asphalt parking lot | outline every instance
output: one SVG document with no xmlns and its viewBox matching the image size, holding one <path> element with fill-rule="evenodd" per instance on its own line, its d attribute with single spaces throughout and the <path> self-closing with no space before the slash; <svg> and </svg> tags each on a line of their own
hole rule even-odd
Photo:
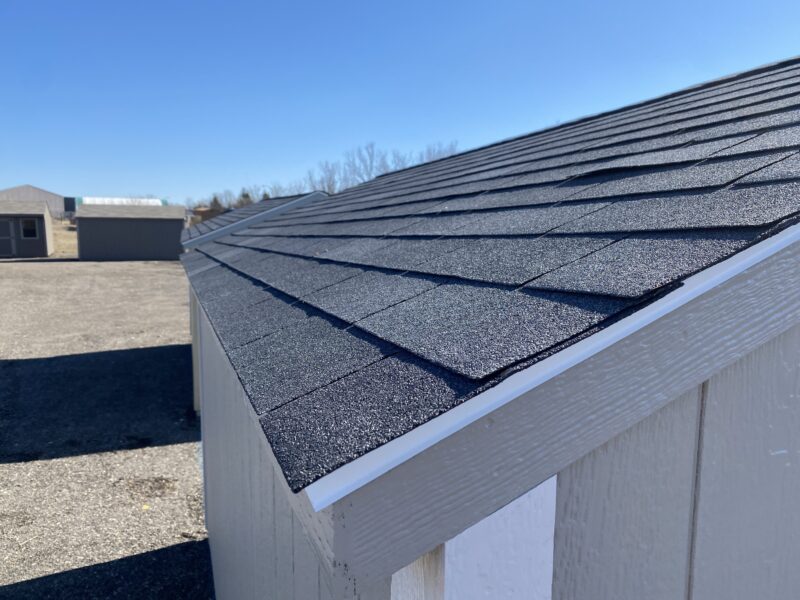
<svg viewBox="0 0 800 600">
<path fill-rule="evenodd" d="M 82 263 L 59 255 L 52 260 L 0 262 L 0 540 L 0 598 L 208 598 L 213 595 L 202 503 L 202 484 L 199 460 L 199 423 L 192 409 L 191 365 L 186 279 L 178 262 Z"/>
</svg>

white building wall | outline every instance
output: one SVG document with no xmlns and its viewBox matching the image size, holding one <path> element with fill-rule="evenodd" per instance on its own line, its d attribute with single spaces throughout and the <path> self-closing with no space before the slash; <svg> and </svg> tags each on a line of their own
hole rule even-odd
<svg viewBox="0 0 800 600">
<path fill-rule="evenodd" d="M 499 598 L 513 598 L 521 600 L 551 600 L 553 561 L 553 542 L 556 508 L 556 477 L 554 476 L 513 502 L 446 543 L 444 552 L 445 576 L 445 600 L 495 600 Z"/>
</svg>

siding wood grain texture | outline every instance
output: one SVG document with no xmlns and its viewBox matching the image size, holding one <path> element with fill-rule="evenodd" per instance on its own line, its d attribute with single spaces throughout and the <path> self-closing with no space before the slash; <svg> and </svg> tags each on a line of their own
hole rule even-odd
<svg viewBox="0 0 800 600">
<path fill-rule="evenodd" d="M 700 403 L 700 388 L 694 388 L 651 416 L 560 472 L 558 478 L 557 514 L 553 600 L 594 600 L 600 598 L 619 599 L 676 600 L 684 597 L 687 585 L 696 449 Z"/>
<path fill-rule="evenodd" d="M 710 379 L 705 406 L 700 463 L 691 600 L 752 600 L 779 600 L 800 598 L 800 326 L 796 326 Z"/>
<path fill-rule="evenodd" d="M 738 600 L 787 600 L 800 597 L 800 347 L 800 326 L 796 325 L 686 393 L 650 417 L 558 473 L 553 600 L 637 599 Z"/>
</svg>

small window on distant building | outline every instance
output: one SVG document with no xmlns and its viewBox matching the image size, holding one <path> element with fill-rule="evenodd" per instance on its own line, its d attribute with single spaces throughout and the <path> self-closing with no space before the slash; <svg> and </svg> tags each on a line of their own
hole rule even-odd
<svg viewBox="0 0 800 600">
<path fill-rule="evenodd" d="M 21 220 L 21 224 L 22 236 L 23 239 L 33 239 L 38 238 L 38 233 L 37 220 L 33 218 L 27 218 Z"/>
</svg>

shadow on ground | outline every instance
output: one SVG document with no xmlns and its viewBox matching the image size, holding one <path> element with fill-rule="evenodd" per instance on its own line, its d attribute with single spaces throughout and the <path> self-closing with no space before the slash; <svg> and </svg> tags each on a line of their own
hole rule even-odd
<svg viewBox="0 0 800 600">
<path fill-rule="evenodd" d="M 109 562 L 72 570 L 0 587 L 0 599 L 35 599 L 39 600 L 58 599 L 104 600 L 109 599 L 208 599 L 213 589 L 209 552 L 207 540 L 183 543 Z"/>
<path fill-rule="evenodd" d="M 191 345 L 165 346 L 101 352 L 48 358 L 0 361 L 0 464 L 195 441 L 199 440 L 199 427 L 192 405 Z"/>
<path fill-rule="evenodd" d="M 0 260 L 0 263 L 42 263 L 65 262 L 78 262 L 80 259 L 76 257 L 45 257 L 41 258 L 22 258 L 4 259 Z"/>
</svg>

